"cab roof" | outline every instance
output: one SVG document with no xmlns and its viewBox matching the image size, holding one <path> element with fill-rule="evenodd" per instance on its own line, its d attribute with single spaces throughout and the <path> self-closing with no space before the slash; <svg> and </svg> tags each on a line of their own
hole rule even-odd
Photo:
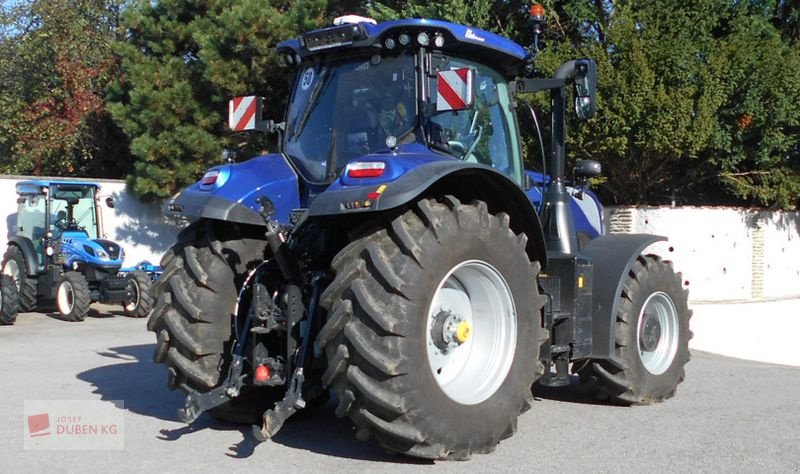
<svg viewBox="0 0 800 474">
<path fill-rule="evenodd" d="M 308 32 L 297 38 L 280 42 L 277 46 L 278 53 L 286 55 L 288 64 L 296 63 L 297 58 L 304 59 L 317 55 L 341 53 L 350 50 L 397 50 L 404 47 L 398 40 L 402 34 L 408 35 L 410 41 L 405 47 L 416 48 L 420 46 L 417 37 L 422 32 L 426 32 L 430 41 L 430 49 L 466 57 L 492 65 L 509 77 L 517 75 L 525 63 L 528 54 L 522 46 L 504 37 L 481 29 L 439 20 L 417 19 L 404 19 L 374 24 L 366 22 L 345 24 Z M 434 45 L 435 36 L 442 36 L 444 43 L 440 48 Z M 391 49 L 386 42 L 390 39 L 395 43 Z"/>
<path fill-rule="evenodd" d="M 41 193 L 41 187 L 61 186 L 90 187 L 98 188 L 101 186 L 97 183 L 84 181 L 56 180 L 24 180 L 26 181 L 21 181 L 16 184 L 16 190 L 18 194 L 37 194 Z"/>
</svg>

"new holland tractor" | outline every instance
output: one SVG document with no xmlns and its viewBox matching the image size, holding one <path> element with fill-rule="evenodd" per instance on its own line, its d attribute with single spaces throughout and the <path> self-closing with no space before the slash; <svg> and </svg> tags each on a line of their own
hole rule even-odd
<svg viewBox="0 0 800 474">
<path fill-rule="evenodd" d="M 596 63 L 583 58 L 564 63 L 551 78 L 535 78 L 535 51 L 487 31 L 442 21 L 413 19 L 379 23 L 356 16 L 276 45 L 296 77 L 283 122 L 261 120 L 262 101 L 252 97 L 231 100 L 229 122 L 234 130 L 278 132 L 280 151 L 235 164 L 216 165 L 165 205 L 165 212 L 190 221 L 161 262 L 164 270 L 147 328 L 157 334 L 155 360 L 167 366 L 168 385 L 187 394 L 180 416 L 189 424 L 205 411 L 225 420 L 252 422 L 255 438 L 268 440 L 296 410 L 323 403 L 333 389 L 337 415 L 353 420 L 359 440 L 373 439 L 388 450 L 428 459 L 463 459 L 489 451 L 516 431 L 518 415 L 531 407 L 534 382 L 557 387 L 579 380 L 602 398 L 620 404 L 648 404 L 672 397 L 684 376 L 690 333 L 686 291 L 670 263 L 644 251 L 663 237 L 648 235 L 602 235 L 601 207 L 584 188 L 585 180 L 599 172 L 598 162 L 581 161 L 567 178 L 564 141 L 567 93 L 574 89 L 577 116 L 589 118 L 595 110 Z M 518 92 L 548 92 L 553 104 L 551 145 L 545 175 L 525 172 L 518 124 L 533 117 Z M 531 19 L 539 32 L 543 20 L 539 6 Z"/>
<path fill-rule="evenodd" d="M 10 238 L 2 263 L 2 272 L 16 283 L 21 310 L 28 311 L 54 302 L 58 312 L 69 321 L 84 321 L 92 302 L 121 304 L 126 314 L 136 317 L 145 317 L 152 307 L 154 299 L 151 276 L 142 270 L 120 272 L 125 255 L 124 250 L 117 243 L 101 238 L 103 234 L 98 184 L 76 181 L 44 180 L 32 180 L 17 182 L 18 210 L 14 235 Z M 108 198 L 105 203 L 113 207 L 113 202 Z"/>
</svg>

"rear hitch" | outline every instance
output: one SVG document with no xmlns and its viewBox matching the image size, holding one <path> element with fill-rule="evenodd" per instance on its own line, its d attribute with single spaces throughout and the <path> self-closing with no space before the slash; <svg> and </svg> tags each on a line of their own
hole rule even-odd
<svg viewBox="0 0 800 474">
<path fill-rule="evenodd" d="M 260 442 L 266 441 L 271 438 L 280 430 L 287 419 L 299 410 L 304 408 L 306 403 L 302 396 L 302 386 L 304 381 L 303 368 L 297 367 L 292 376 L 289 387 L 284 398 L 275 404 L 274 408 L 268 410 L 264 412 L 261 426 L 253 425 L 252 430 L 255 438 Z"/>
<path fill-rule="evenodd" d="M 186 398 L 184 408 L 178 410 L 179 417 L 184 423 L 189 424 L 196 420 L 202 413 L 223 404 L 239 395 L 244 379 L 247 375 L 242 375 L 243 357 L 236 354 L 233 358 L 226 383 L 206 393 L 201 393 L 190 389 Z"/>
</svg>

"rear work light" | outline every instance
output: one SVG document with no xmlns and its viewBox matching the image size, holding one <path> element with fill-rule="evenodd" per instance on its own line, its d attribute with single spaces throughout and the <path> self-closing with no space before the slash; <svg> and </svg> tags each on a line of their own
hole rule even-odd
<svg viewBox="0 0 800 474">
<path fill-rule="evenodd" d="M 355 162 L 347 165 L 346 170 L 346 175 L 351 178 L 374 178 L 382 176 L 386 167 L 386 163 L 382 162 Z"/>
</svg>

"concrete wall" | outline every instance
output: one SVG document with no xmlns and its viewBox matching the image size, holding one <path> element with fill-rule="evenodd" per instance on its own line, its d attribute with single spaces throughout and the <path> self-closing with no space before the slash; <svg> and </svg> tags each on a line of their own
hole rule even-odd
<svg viewBox="0 0 800 474">
<path fill-rule="evenodd" d="M 162 217 L 160 206 L 141 203 L 126 191 L 125 182 L 120 180 L 89 180 L 101 184 L 100 197 L 103 202 L 108 195 L 114 199 L 115 205 L 113 209 L 101 205 L 105 238 L 115 241 L 123 247 L 127 254 L 123 266 L 132 266 L 143 260 L 157 264 L 163 254 L 175 241 L 179 228 Z M 37 179 L 29 177 L 0 176 L 0 237 L 7 238 L 15 225 L 17 208 L 15 186 L 16 182 L 26 179 Z M 3 246 L 0 252 L 5 251 Z"/>
<path fill-rule="evenodd" d="M 673 261 L 675 268 L 683 274 L 684 285 L 690 290 L 690 301 L 727 301 L 800 297 L 800 212 L 777 212 L 751 209 L 695 207 L 675 207 L 610 207 L 605 210 L 605 221 L 609 232 L 653 233 L 669 237 L 669 242 L 655 244 L 648 251 Z"/>
<path fill-rule="evenodd" d="M 648 251 L 673 261 L 676 269 L 681 272 L 692 301 L 735 301 L 800 297 L 800 212 L 787 213 L 735 208 L 685 207 L 676 208 L 662 207 L 608 207 L 604 213 L 608 232 L 652 233 L 669 237 L 669 242 L 655 244 Z M 176 239 L 179 228 L 163 219 L 160 206 L 141 203 L 125 190 L 125 182 L 117 180 L 101 180 L 101 197 L 112 196 L 116 204 L 114 209 L 103 207 L 104 229 L 106 236 L 122 245 L 126 251 L 125 265 L 133 265 L 142 260 L 158 263 L 162 255 Z M 14 184 L 25 177 L 0 176 L 0 236 L 7 236 L 16 219 L 16 197 Z"/>
</svg>

